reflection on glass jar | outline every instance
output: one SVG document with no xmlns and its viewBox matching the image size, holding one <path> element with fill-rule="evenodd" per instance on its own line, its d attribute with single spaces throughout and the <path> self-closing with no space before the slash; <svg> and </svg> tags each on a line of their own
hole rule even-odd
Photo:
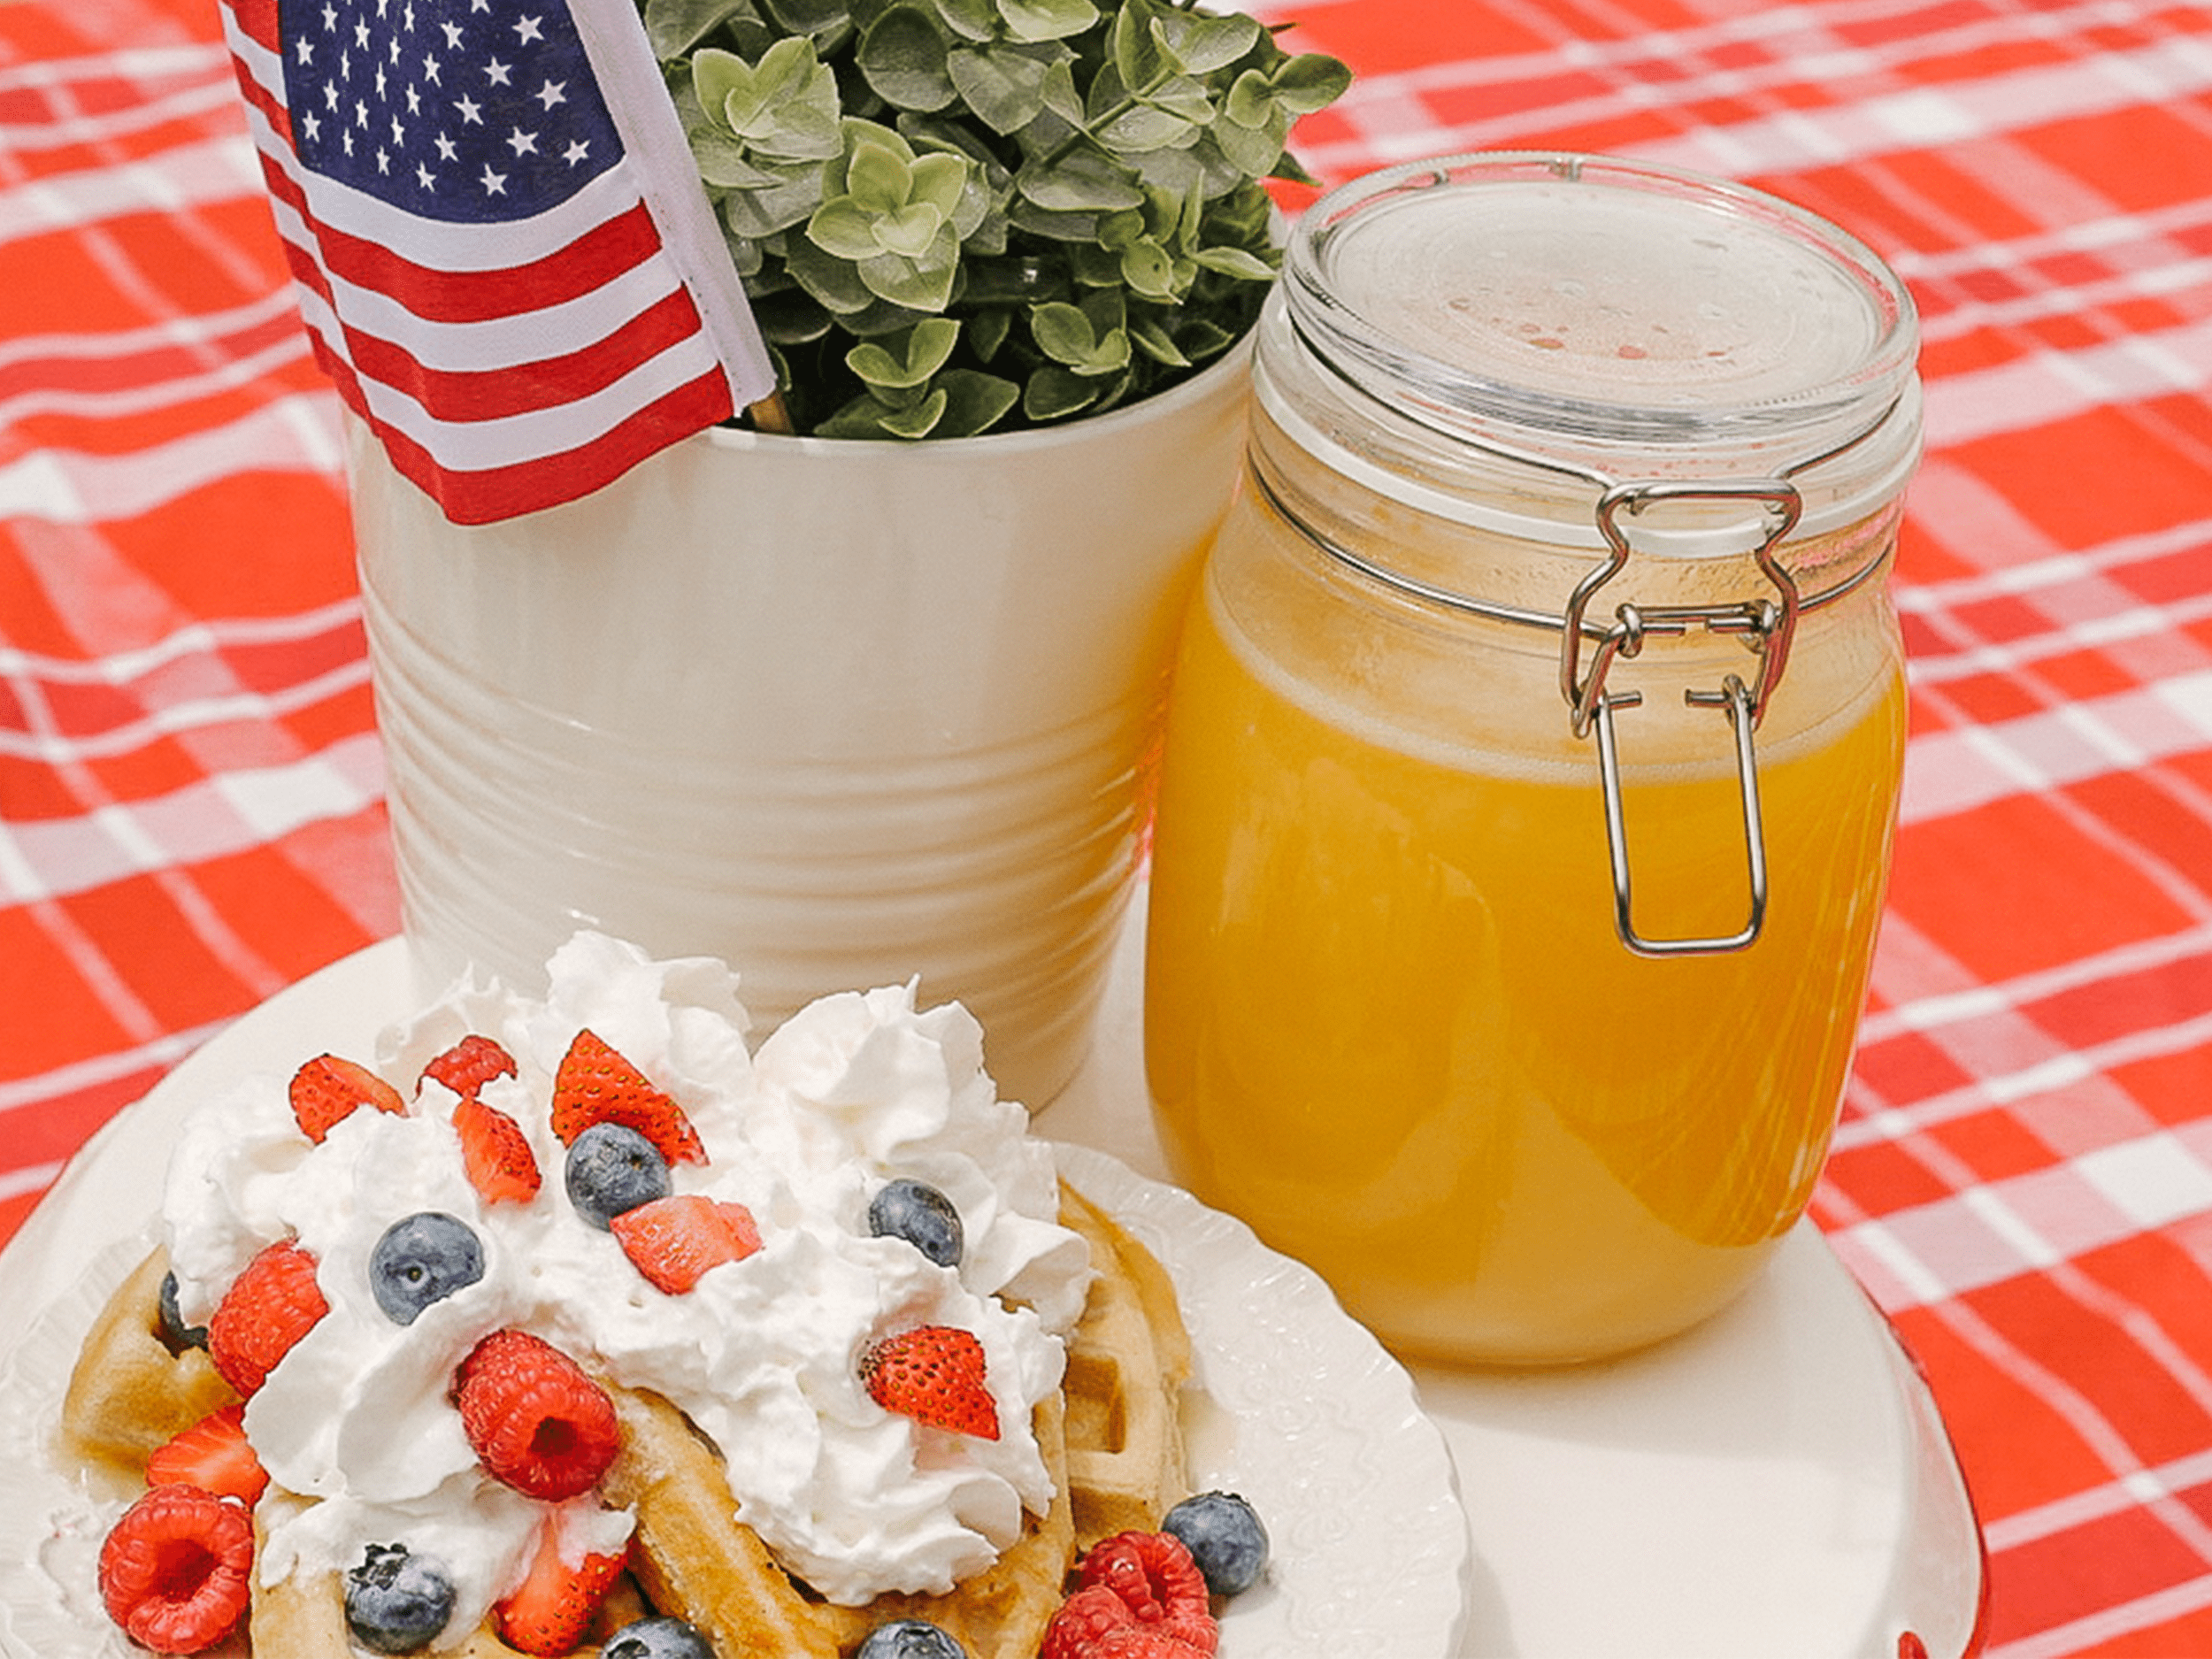
<svg viewBox="0 0 2212 1659">
<path fill-rule="evenodd" d="M 1147 945 L 1147 1064 L 1156 1118 L 1179 1178 L 1328 1277 L 1351 1310 L 1405 1353 L 1513 1363 L 1585 1359 L 1661 1339 L 1724 1306 L 1802 1212 L 1825 1153 L 1847 1070 L 1886 882 L 1905 730 L 1902 656 L 1885 582 L 1919 435 L 1914 313 L 1895 278 L 1843 232 L 1768 197 L 1691 176 L 1592 158 L 1512 154 L 1393 169 L 1325 197 L 1302 220 L 1259 344 L 1249 473 L 1188 614 L 1163 761 Z"/>
</svg>

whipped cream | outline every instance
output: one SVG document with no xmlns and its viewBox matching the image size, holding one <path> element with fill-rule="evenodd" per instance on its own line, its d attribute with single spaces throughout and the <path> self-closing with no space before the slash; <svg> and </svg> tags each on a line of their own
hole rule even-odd
<svg viewBox="0 0 2212 1659">
<path fill-rule="evenodd" d="M 705 958 L 657 962 L 611 938 L 580 933 L 554 956 L 541 1002 L 472 979 L 380 1041 L 376 1069 L 411 1102 L 406 1116 L 357 1110 L 314 1146 L 293 1120 L 284 1076 L 254 1079 L 196 1112 L 173 1155 L 164 1207 L 181 1311 L 198 1321 L 261 1248 L 288 1236 L 314 1256 L 329 1311 L 276 1367 L 247 1407 L 247 1428 L 277 1487 L 316 1502 L 265 1500 L 264 1580 L 352 1566 L 368 1544 L 400 1542 L 443 1560 L 457 1584 L 450 1637 L 463 1638 L 524 1569 L 545 1510 L 482 1471 L 448 1397 L 453 1369 L 485 1334 L 519 1326 L 625 1385 L 656 1391 L 680 1406 L 722 1452 L 739 1512 L 788 1568 L 832 1601 L 860 1605 L 886 1592 L 940 1592 L 989 1564 L 1055 1494 L 1031 1427 L 1033 1410 L 1060 1386 L 1065 1335 L 1081 1312 L 1090 1276 L 1087 1245 L 1056 1222 L 1059 1192 L 1051 1153 L 983 1071 L 980 1028 L 957 1004 L 918 1011 L 911 986 L 829 996 L 799 1012 L 752 1053 L 733 974 Z M 705 1145 L 707 1163 L 673 1166 L 674 1190 L 743 1203 L 756 1218 L 763 1248 L 676 1296 L 657 1292 L 568 1202 L 548 1110 L 554 1072 L 577 1031 L 587 1025 L 678 1102 Z M 874 1403 L 857 1378 L 860 1353 L 875 1340 L 920 1323 L 959 1326 L 979 1336 L 1002 1433 L 996 1442 L 926 1430 Z M 465 1176 L 450 1090 L 419 1078 L 426 1063 L 472 1032 L 497 1040 L 518 1064 L 480 1095 L 523 1126 L 545 1179 L 531 1203 L 484 1205 Z M 392 1222 L 422 1210 L 444 1210 L 474 1229 L 485 1250 L 485 1274 L 401 1326 L 380 1312 L 369 1286 L 370 1252 Z M 937 1267 L 903 1240 L 870 1237 L 864 1214 L 873 1191 L 896 1175 L 937 1186 L 960 1210 L 967 1248 L 957 1269 Z M 618 1549 L 631 1518 L 586 1496 L 561 1508 L 563 1551 Z"/>
</svg>

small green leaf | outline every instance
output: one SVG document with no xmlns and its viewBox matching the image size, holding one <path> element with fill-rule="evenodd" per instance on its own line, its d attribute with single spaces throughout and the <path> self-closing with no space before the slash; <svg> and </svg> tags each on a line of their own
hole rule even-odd
<svg viewBox="0 0 2212 1659">
<path fill-rule="evenodd" d="M 1179 146 L 1195 137 L 1196 124 L 1177 114 L 1142 103 L 1125 111 L 1095 129 L 1095 136 L 1102 144 L 1118 155 L 1131 156 L 1148 151 Z"/>
<path fill-rule="evenodd" d="M 881 422 L 884 430 L 894 436 L 911 440 L 918 440 L 931 435 L 943 417 L 949 400 L 948 392 L 940 388 L 921 402 L 906 410 L 886 415 Z"/>
<path fill-rule="evenodd" d="M 1106 211 L 1141 205 L 1145 196 L 1130 171 L 1097 151 L 1079 150 L 1050 164 L 1033 164 L 1024 168 L 1016 180 L 1020 195 L 1039 206 L 1056 211 Z"/>
<path fill-rule="evenodd" d="M 961 98 L 992 130 L 1002 135 L 1014 133 L 1032 121 L 1045 107 L 1045 86 L 1049 66 L 1028 55 L 1002 47 L 954 50 L 949 61 L 949 74 Z"/>
<path fill-rule="evenodd" d="M 943 366 L 956 344 L 961 330 L 960 323 L 943 318 L 930 318 L 882 342 L 863 342 L 846 354 L 846 364 L 872 388 L 912 388 L 923 385 Z"/>
<path fill-rule="evenodd" d="M 725 19 L 747 9 L 747 0 L 648 0 L 642 13 L 648 38 L 656 58 L 664 61 L 676 59 L 722 24 Z"/>
<path fill-rule="evenodd" d="M 806 222 L 822 202 L 820 165 L 809 164 L 792 169 L 787 175 L 776 180 L 764 174 L 764 181 L 749 188 L 731 192 L 722 203 L 725 221 L 736 234 L 758 241 Z"/>
<path fill-rule="evenodd" d="M 1095 380 L 1087 380 L 1056 365 L 1046 365 L 1033 372 L 1023 392 L 1022 406 L 1025 415 L 1033 421 L 1042 423 L 1064 419 L 1079 412 L 1098 400 L 1103 389 Z"/>
<path fill-rule="evenodd" d="M 856 62 L 870 88 L 895 108 L 925 111 L 940 110 L 953 103 L 958 95 L 948 68 L 948 43 L 932 16 L 918 4 L 895 5 L 871 25 L 861 40 Z"/>
<path fill-rule="evenodd" d="M 959 243 L 948 227 L 941 228 L 929 248 L 919 256 L 887 251 L 857 262 L 859 277 L 872 293 L 897 305 L 928 313 L 941 313 L 949 302 L 958 264 Z"/>
<path fill-rule="evenodd" d="M 1351 70 L 1339 60 L 1320 53 L 1307 53 L 1288 59 L 1271 78 L 1277 101 L 1295 115 L 1312 114 L 1342 96 L 1352 81 Z"/>
<path fill-rule="evenodd" d="M 1242 280 L 1264 282 L 1271 280 L 1276 273 L 1274 267 L 1253 253 L 1242 248 L 1217 247 L 1200 250 L 1193 256 L 1197 264 L 1205 269 Z"/>
<path fill-rule="evenodd" d="M 933 0 L 939 18 L 956 36 L 967 41 L 979 42 L 991 41 L 997 35 L 999 19 L 994 0 Z"/>
<path fill-rule="evenodd" d="M 882 144 L 864 140 L 848 154 L 845 179 L 845 194 L 861 207 L 872 212 L 890 212 L 905 206 L 911 194 L 911 177 L 909 161 Z"/>
<path fill-rule="evenodd" d="M 879 215 L 861 204 L 849 194 L 824 203 L 807 219 L 805 235 L 816 247 L 841 259 L 856 262 L 881 251 L 875 227 Z"/>
<path fill-rule="evenodd" d="M 1019 402 L 1020 388 L 1010 380 L 972 370 L 953 369 L 940 376 L 939 387 L 949 397 L 942 419 L 938 423 L 933 434 L 940 437 L 974 436 L 995 426 Z"/>
<path fill-rule="evenodd" d="M 1097 349 L 1096 334 L 1087 316 L 1076 305 L 1054 301 L 1031 309 L 1031 334 L 1047 355 L 1062 363 L 1073 364 L 1084 361 Z"/>
<path fill-rule="evenodd" d="M 792 239 L 786 257 L 786 269 L 805 291 L 835 316 L 847 317 L 866 311 L 877 299 L 861 279 L 856 262 L 828 253 L 808 235 Z"/>
<path fill-rule="evenodd" d="M 1066 38 L 1084 33 L 1098 20 L 1100 13 L 1091 0 L 996 0 L 997 11 L 1015 39 L 1031 42 Z"/>
<path fill-rule="evenodd" d="M 1187 73 L 1201 76 L 1228 66 L 1244 56 L 1258 40 L 1263 31 L 1256 19 L 1242 13 L 1223 16 L 1171 11 L 1152 20 L 1151 30 L 1165 54 Z"/>
<path fill-rule="evenodd" d="M 849 23 L 849 9 L 845 0 L 763 0 L 767 11 L 782 27 L 792 34 L 822 37 L 832 34 Z"/>
<path fill-rule="evenodd" d="M 1128 328 L 1133 343 L 1149 358 L 1172 368 L 1187 368 L 1191 366 L 1190 359 L 1178 348 L 1171 336 L 1155 319 L 1133 319 Z"/>
<path fill-rule="evenodd" d="M 1122 250 L 1120 265 L 1125 281 L 1134 293 L 1150 298 L 1167 300 L 1177 296 L 1174 262 L 1157 243 L 1143 240 Z"/>
<path fill-rule="evenodd" d="M 950 220 L 961 207 L 972 169 L 962 156 L 939 152 L 918 157 L 909 170 L 909 201 L 934 206 L 944 219 Z"/>
<path fill-rule="evenodd" d="M 877 219 L 873 231 L 879 250 L 918 259 L 927 253 L 945 224 L 945 215 L 933 204 L 918 202 Z"/>
</svg>

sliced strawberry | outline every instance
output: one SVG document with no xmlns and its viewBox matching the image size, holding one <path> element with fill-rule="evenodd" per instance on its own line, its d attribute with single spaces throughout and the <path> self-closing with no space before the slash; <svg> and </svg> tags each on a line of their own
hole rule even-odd
<svg viewBox="0 0 2212 1659">
<path fill-rule="evenodd" d="M 245 1433 L 242 1403 L 235 1403 L 212 1412 L 157 1449 L 150 1458 L 144 1473 L 149 1485 L 186 1485 L 238 1500 L 250 1507 L 257 1502 L 268 1484 L 268 1477 Z"/>
<path fill-rule="evenodd" d="M 627 1565 L 627 1552 L 612 1555 L 583 1553 L 573 1563 L 562 1557 L 557 1517 L 549 1516 L 540 1532 L 535 1553 L 521 1583 L 495 1605 L 495 1616 L 500 1635 L 512 1647 L 529 1655 L 567 1655 L 579 1646 L 612 1586 Z"/>
<path fill-rule="evenodd" d="M 565 1145 L 595 1123 L 612 1122 L 631 1128 L 649 1140 L 669 1164 L 707 1162 L 703 1144 L 680 1106 L 633 1064 L 588 1029 L 580 1030 L 557 1071 L 550 1109 L 551 1127 Z"/>
<path fill-rule="evenodd" d="M 864 1386 L 879 1405 L 926 1425 L 995 1441 L 1001 1435 L 995 1405 L 986 1386 L 985 1356 L 981 1342 L 972 1333 L 955 1327 L 926 1325 L 907 1330 L 879 1341 L 863 1354 L 858 1370 Z"/>
<path fill-rule="evenodd" d="M 398 1091 L 364 1065 L 326 1053 L 301 1065 L 288 1086 L 289 1101 L 297 1123 L 311 1141 L 319 1144 L 334 1125 L 365 1105 L 402 1116 L 407 1108 Z"/>
<path fill-rule="evenodd" d="M 150 1489 L 120 1517 L 104 1543 L 98 1560 L 98 1584 L 105 1609 L 117 1624 L 140 1645 L 159 1654 L 195 1654 L 214 1646 L 236 1628 L 250 1609 L 254 1544 L 250 1521 L 244 1508 L 211 1493 L 185 1485 L 160 1485 Z"/>
<path fill-rule="evenodd" d="M 739 1203 L 718 1202 L 703 1194 L 680 1194 L 654 1200 L 611 1217 L 609 1227 L 639 1271 L 657 1288 L 671 1294 L 687 1294 L 713 1267 L 744 1259 L 760 1248 L 761 1239 L 750 1211 Z"/>
<path fill-rule="evenodd" d="M 576 1496 L 595 1486 L 618 1450 L 618 1430 L 612 1401 L 571 1358 L 535 1335 L 512 1329 L 495 1333 L 478 1344 L 456 1371 L 454 1397 L 466 1437 L 484 1466 L 495 1478 L 531 1497 L 554 1502 Z"/>
<path fill-rule="evenodd" d="M 511 1054 L 495 1040 L 472 1033 L 426 1064 L 420 1079 L 438 1081 L 464 1099 L 474 1099 L 485 1085 L 499 1077 L 518 1075 L 518 1065 Z"/>
<path fill-rule="evenodd" d="M 208 1323 L 208 1350 L 218 1373 L 242 1395 L 251 1395 L 281 1360 L 329 1310 L 317 1280 L 315 1258 L 291 1240 L 268 1245 L 251 1261 L 225 1294 Z"/>
<path fill-rule="evenodd" d="M 488 1204 L 530 1202 L 541 1188 L 541 1176 L 526 1134 L 512 1118 L 472 1095 L 465 1096 L 455 1110 L 453 1124 L 461 1142 L 465 1172 L 471 1184 Z"/>
</svg>

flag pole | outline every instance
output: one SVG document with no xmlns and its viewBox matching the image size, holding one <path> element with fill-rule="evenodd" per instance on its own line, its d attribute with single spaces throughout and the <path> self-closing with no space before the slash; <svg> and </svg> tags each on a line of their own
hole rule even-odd
<svg viewBox="0 0 2212 1659">
<path fill-rule="evenodd" d="M 795 431 L 780 388 L 773 388 L 764 397 L 748 406 L 747 412 L 755 430 L 783 434 L 792 434 Z"/>
</svg>

